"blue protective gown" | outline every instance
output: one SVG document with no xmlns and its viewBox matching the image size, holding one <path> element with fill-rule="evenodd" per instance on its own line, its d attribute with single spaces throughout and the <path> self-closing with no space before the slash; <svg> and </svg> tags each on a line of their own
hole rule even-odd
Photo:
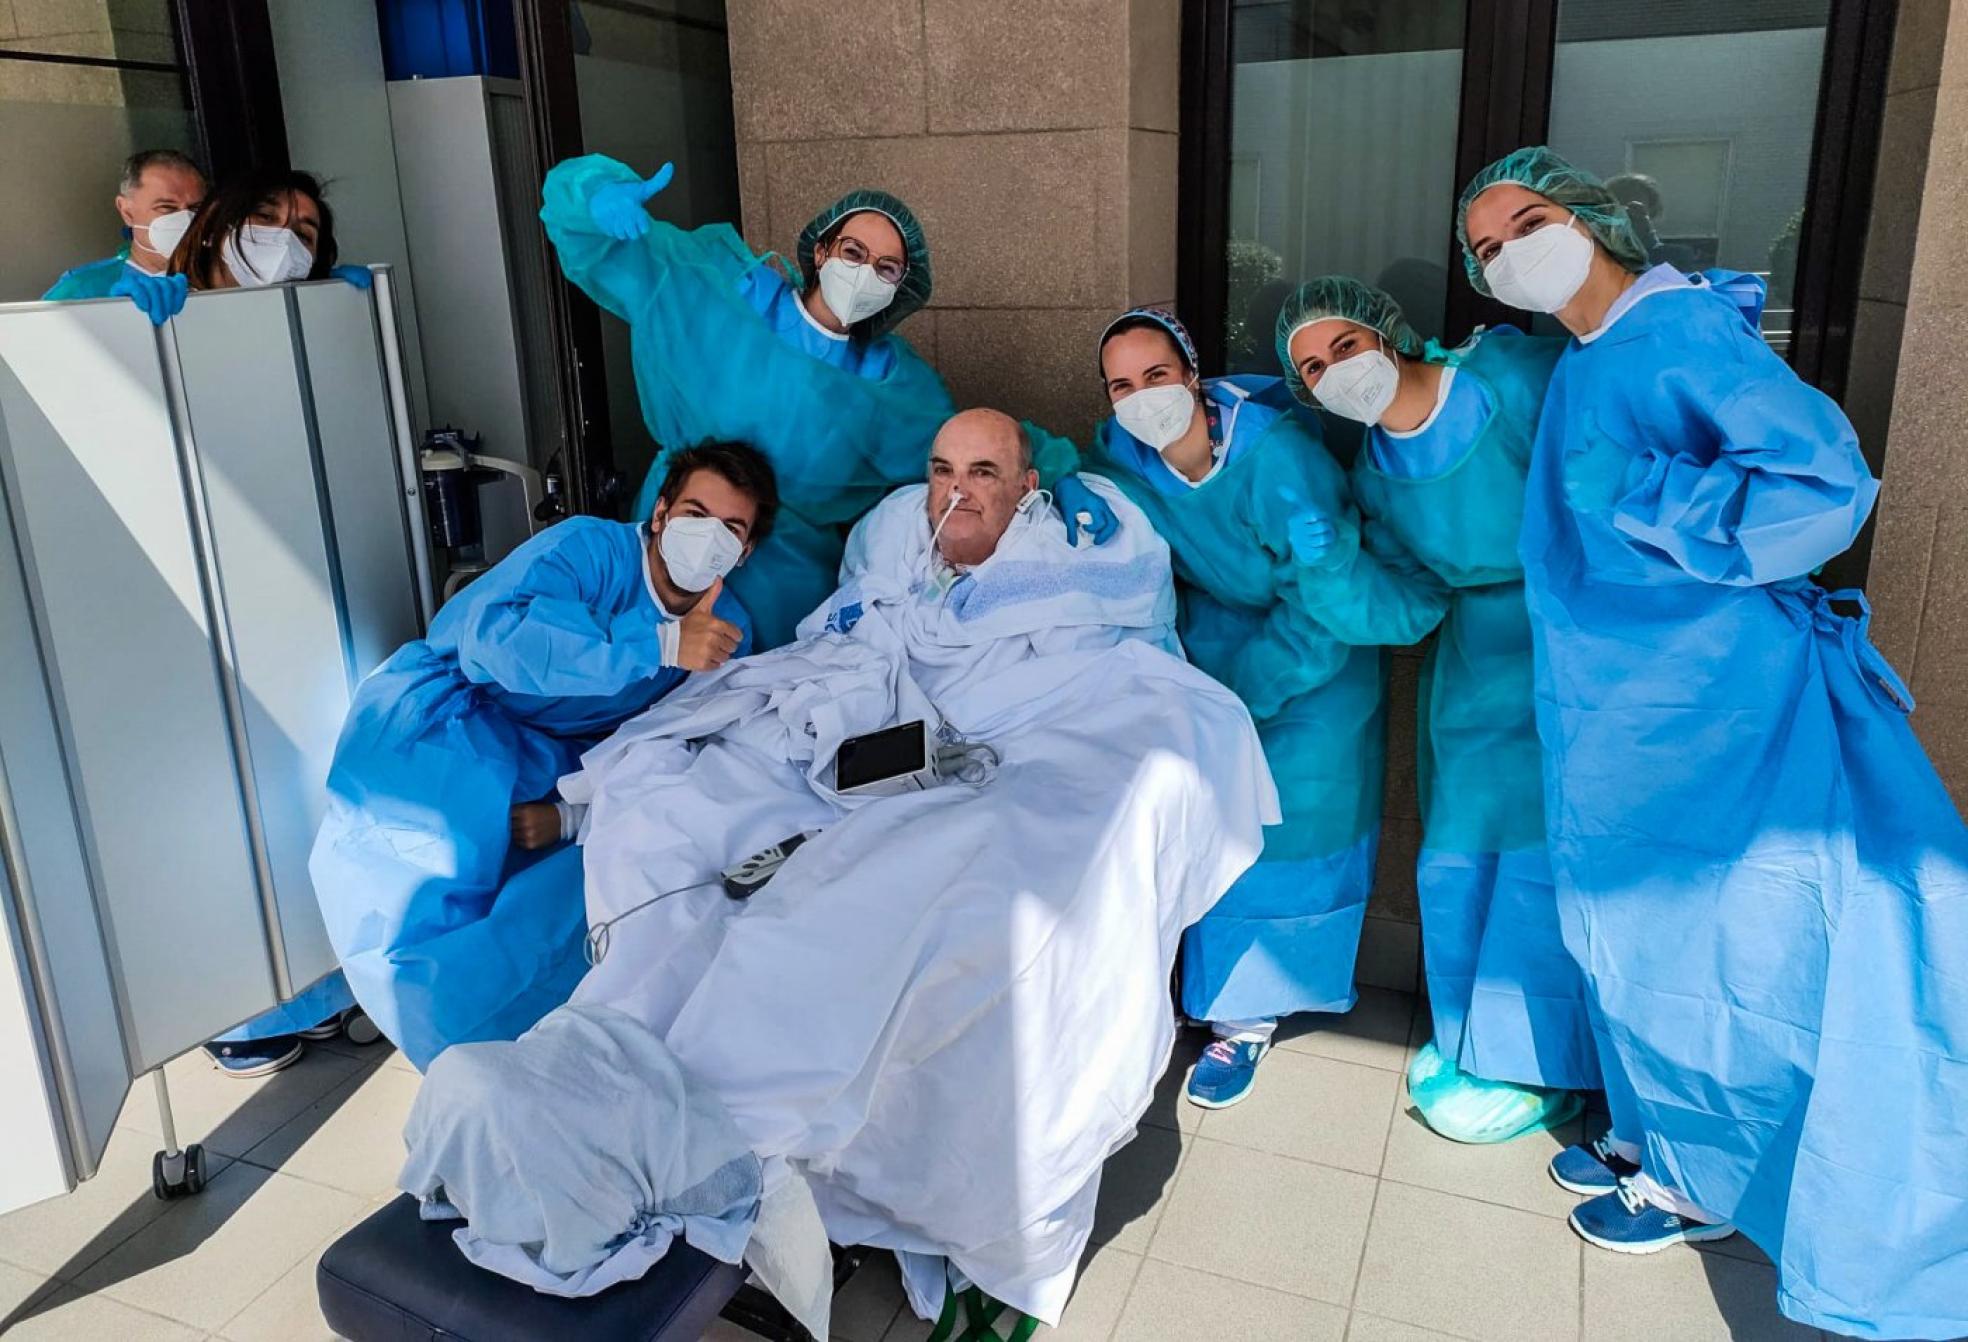
<svg viewBox="0 0 1968 1342">
<path fill-rule="evenodd" d="M 532 538 L 442 607 L 426 639 L 408 644 L 362 683 L 339 741 L 328 781 L 329 809 L 309 864 L 331 939 L 362 1008 L 420 1070 L 450 1043 L 515 1037 L 565 1000 L 586 967 L 581 947 L 586 922 L 580 852 L 573 844 L 531 854 L 509 848 L 510 807 L 548 797 L 584 750 L 681 683 L 688 673 L 660 665 L 659 625 L 668 619 L 648 587 L 641 527 L 576 516 Z M 727 589 L 715 609 L 746 633 L 737 655 L 750 650 L 750 619 Z"/>
<path fill-rule="evenodd" d="M 1537 1087 L 1597 1088 L 1599 1077 L 1579 969 L 1564 945 L 1544 840 L 1541 758 L 1532 702 L 1532 642 L 1518 549 L 1526 471 L 1547 382 L 1563 344 L 1502 328 L 1449 356 L 1456 365 L 1446 398 L 1428 425 L 1412 436 L 1372 429 L 1352 476 L 1361 511 L 1387 530 L 1449 590 L 1448 613 L 1422 667 L 1418 706 L 1418 782 L 1425 828 L 1417 872 L 1425 966 L 1437 1048 L 1457 1067 L 1482 1079 Z"/>
<path fill-rule="evenodd" d="M 111 297 L 109 290 L 124 274 L 129 267 L 127 245 L 115 255 L 66 271 L 42 297 L 44 301 L 71 301 Z"/>
<path fill-rule="evenodd" d="M 1551 381 L 1532 461 L 1521 545 L 1536 643 L 1536 713 L 1545 750 L 1548 830 L 1566 935 L 1594 998 L 1615 1131 L 1643 1140 L 1647 1173 L 1747 1233 L 1778 1265 L 1781 1309 L 1803 1323 L 1866 1337 L 1956 1338 L 1968 1325 L 1968 834 L 1908 725 L 1906 690 L 1867 639 L 1866 618 L 1844 616 L 1807 576 L 1855 537 L 1877 494 L 1850 424 L 1832 401 L 1800 381 L 1757 336 L 1734 279 L 1716 286 L 1657 271 L 1642 279 L 1645 295 L 1590 341 L 1570 343 Z"/>
<path fill-rule="evenodd" d="M 1266 831 L 1263 856 L 1183 938 L 1183 1010 L 1196 1019 L 1240 1022 L 1302 1011 L 1346 1011 L 1354 1002 L 1353 970 L 1377 849 L 1384 760 L 1383 701 L 1386 653 L 1376 644 L 1408 644 L 1424 636 L 1443 612 L 1440 591 L 1404 582 L 1364 551 L 1344 473 L 1323 446 L 1317 421 L 1294 405 L 1280 378 L 1253 377 L 1205 381 L 1223 454 L 1217 472 L 1193 487 L 1110 418 L 1100 425 L 1087 468 L 1109 476 L 1145 513 L 1169 543 L 1180 584 L 1179 635 L 1193 663 L 1238 693 L 1251 711 L 1279 790 L 1284 823 Z M 1287 538 L 1290 517 L 1309 502 L 1333 520 L 1339 537 L 1316 568 L 1296 564 Z"/>
<path fill-rule="evenodd" d="M 587 201 L 604 184 L 638 181 L 632 170 L 606 157 L 591 155 L 559 163 L 547 176 L 541 216 L 567 277 L 611 313 L 630 324 L 637 388 L 646 426 L 661 449 L 638 498 L 636 518 L 647 518 L 671 452 L 710 440 L 744 440 L 766 454 L 776 470 L 782 505 L 774 532 L 729 582 L 754 618 L 761 649 L 789 641 L 797 624 L 835 590 L 845 527 L 897 485 L 922 480 L 931 440 L 955 407 L 939 376 L 899 336 L 835 343 L 820 340 L 798 311 L 792 286 L 722 223 L 687 232 L 657 221 L 643 238 L 625 242 L 608 238 L 594 227 Z M 1073 463 L 1038 462 L 1047 483 Z"/>
</svg>

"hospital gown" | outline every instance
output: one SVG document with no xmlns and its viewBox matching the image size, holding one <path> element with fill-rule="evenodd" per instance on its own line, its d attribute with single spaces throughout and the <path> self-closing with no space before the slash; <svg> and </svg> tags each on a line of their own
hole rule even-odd
<svg viewBox="0 0 1968 1342">
<path fill-rule="evenodd" d="M 425 639 L 406 645 L 360 685 L 328 777 L 329 807 L 309 864 L 326 925 L 357 999 L 376 1024 L 420 1070 L 450 1043 L 514 1037 L 567 997 L 584 967 L 580 850 L 568 844 L 538 854 L 514 850 L 509 843 L 510 807 L 547 797 L 584 749 L 685 681 L 688 672 L 660 665 L 659 626 L 668 620 L 649 585 L 642 528 L 578 516 L 535 536 L 444 605 Z M 749 647 L 749 619 L 728 591 L 716 611 L 746 633 L 738 655 Z"/>
<path fill-rule="evenodd" d="M 1285 822 L 1267 832 L 1263 857 L 1183 940 L 1183 1008 L 1197 1020 L 1253 1021 L 1301 1011 L 1346 1011 L 1355 1001 L 1353 970 L 1375 863 L 1383 776 L 1385 654 L 1377 644 L 1407 644 L 1422 638 L 1442 614 L 1443 596 L 1432 585 L 1409 582 L 1363 550 L 1344 474 L 1321 443 L 1316 422 L 1293 405 L 1279 378 L 1216 378 L 1203 384 L 1218 417 L 1223 460 L 1216 472 L 1194 487 L 1110 418 L 1100 426 L 1088 467 L 1114 479 L 1168 540 L 1182 585 L 1181 641 L 1194 664 L 1238 693 L 1252 713 L 1278 786 Z M 1334 520 L 1340 538 L 1315 567 L 1293 560 L 1286 531 L 1292 514 L 1310 504 Z"/>
<path fill-rule="evenodd" d="M 1417 871 L 1424 957 L 1436 1047 L 1454 1065 L 1482 1079 L 1542 1087 L 1597 1088 L 1599 1081 L 1579 969 L 1564 946 L 1544 841 L 1541 756 L 1532 702 L 1532 641 L 1518 554 L 1525 476 L 1545 389 L 1563 344 L 1502 328 L 1455 352 L 1442 404 L 1419 431 L 1405 436 L 1374 427 L 1352 475 L 1359 506 L 1448 587 L 1448 612 L 1422 666 L 1418 706 L 1418 782 L 1425 830 Z"/>
<path fill-rule="evenodd" d="M 776 470 L 782 506 L 774 532 L 729 582 L 755 620 L 759 647 L 774 647 L 790 639 L 798 622 L 832 592 L 843 545 L 843 529 L 895 486 L 920 479 L 930 443 L 955 406 L 938 375 L 898 336 L 833 343 L 809 325 L 793 286 L 724 224 L 687 231 L 656 221 L 643 237 L 627 242 L 606 237 L 593 223 L 587 201 L 604 184 L 637 181 L 634 172 L 609 158 L 592 155 L 561 162 L 547 175 L 541 216 L 567 276 L 602 307 L 630 325 L 637 390 L 646 426 L 661 450 L 637 499 L 635 518 L 647 518 L 672 452 L 711 440 L 744 441 L 764 452 Z"/>
<path fill-rule="evenodd" d="M 1803 1323 L 1858 1336 L 1948 1338 L 1968 1333 L 1968 834 L 1909 726 L 1907 691 L 1867 638 L 1867 617 L 1844 615 L 1808 575 L 1852 542 L 1878 492 L 1851 427 L 1832 401 L 1799 381 L 1754 330 L 1754 280 L 1691 281 L 1664 267 L 1645 275 L 1597 336 L 1568 345 L 1551 382 L 1532 459 L 1521 548 L 1536 644 L 1536 714 L 1546 753 L 1546 815 L 1567 943 L 1582 964 L 1597 1010 L 1614 1132 L 1643 1141 L 1646 1174 L 1745 1232 L 1777 1264 L 1782 1311 Z"/>
</svg>

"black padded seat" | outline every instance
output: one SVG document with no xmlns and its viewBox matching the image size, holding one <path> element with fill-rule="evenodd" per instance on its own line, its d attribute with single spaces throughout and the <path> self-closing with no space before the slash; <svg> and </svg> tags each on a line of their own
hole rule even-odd
<svg viewBox="0 0 1968 1342">
<path fill-rule="evenodd" d="M 549 1296 L 473 1265 L 450 1238 L 458 1223 L 427 1223 L 419 1217 L 416 1200 L 405 1194 L 387 1205 L 331 1245 L 318 1262 L 317 1286 L 322 1314 L 336 1333 L 352 1342 L 641 1342 L 695 1342 L 744 1284 L 744 1269 L 718 1262 L 679 1240 L 644 1277 L 579 1300 Z"/>
</svg>

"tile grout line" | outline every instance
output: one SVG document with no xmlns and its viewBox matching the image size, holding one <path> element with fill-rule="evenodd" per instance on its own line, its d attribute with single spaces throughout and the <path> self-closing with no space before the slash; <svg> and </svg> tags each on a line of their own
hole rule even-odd
<svg viewBox="0 0 1968 1342">
<path fill-rule="evenodd" d="M 1136 1264 L 1126 1289 L 1122 1295 L 1120 1308 L 1116 1313 L 1114 1321 L 1103 1335 L 1103 1342 L 1117 1342 L 1117 1334 L 1121 1321 L 1125 1316 L 1138 1286 L 1141 1274 L 1148 1259 L 1145 1251 L 1139 1255 L 1135 1255 Z"/>
<path fill-rule="evenodd" d="M 1179 1182 L 1191 1156 L 1191 1141 L 1201 1140 L 1199 1121 L 1197 1130 L 1193 1132 L 1174 1131 L 1178 1139 L 1178 1160 L 1162 1195 L 1156 1199 L 1152 1221 L 1149 1227 L 1139 1256 L 1145 1261 L 1149 1256 L 1169 1205 L 1173 1202 Z M 1184 1099 L 1178 1098 L 1177 1103 L 1187 1103 Z M 1129 1292 L 1131 1298 L 1133 1288 L 1131 1284 Z"/>
<path fill-rule="evenodd" d="M 43 1274 L 41 1270 L 1 1257 L 0 1261 L 23 1270 L 46 1276 L 49 1282 L 66 1286 L 73 1285 L 80 1291 L 79 1278 L 130 1242 L 137 1236 L 162 1223 L 166 1218 L 190 1205 L 186 1200 L 180 1200 L 149 1220 L 136 1227 L 84 1263 L 76 1267 L 72 1274 L 57 1271 Z M 239 1161 L 237 1157 L 225 1156 L 225 1164 L 207 1174 L 207 1188 Z M 160 1140 L 147 1134 L 140 1134 L 152 1141 Z M 98 1292 L 85 1291 L 92 1295 Z"/>
<path fill-rule="evenodd" d="M 1586 1297 L 1586 1285 L 1585 1281 L 1586 1263 L 1584 1251 L 1587 1246 L 1583 1240 L 1578 1240 L 1576 1247 L 1578 1253 L 1576 1335 L 1582 1342 L 1585 1337 Z"/>
<path fill-rule="evenodd" d="M 251 1145 L 237 1159 L 273 1172 L 284 1173 L 279 1167 L 266 1165 L 251 1159 L 252 1154 L 295 1123 L 343 1093 L 357 1089 L 377 1072 L 382 1065 L 382 1059 L 372 1063 L 358 1063 L 351 1073 Z M 319 1132 L 341 1114 L 344 1102 L 334 1105 L 314 1131 Z"/>
<path fill-rule="evenodd" d="M 1338 1165 L 1290 1154 L 1209 1137 L 1199 1131 L 1193 1135 L 1198 1141 L 1206 1141 L 1217 1147 L 1285 1160 L 1298 1165 L 1310 1166 L 1319 1169 L 1378 1181 L 1382 1176 L 1374 1172 L 1346 1166 Z M 1383 1164 L 1385 1157 L 1386 1135 L 1383 1137 Z"/>
<path fill-rule="evenodd" d="M 281 1272 L 262 1290 L 225 1321 L 220 1327 L 211 1331 L 207 1337 L 214 1339 L 226 1339 L 226 1332 L 273 1291 L 299 1263 L 295 1263 Z M 333 1232 L 311 1251 L 317 1262 L 320 1255 L 342 1232 L 338 1230 Z M 308 1255 L 304 1254 L 300 1262 L 308 1262 Z"/>
<path fill-rule="evenodd" d="M 1402 1108 L 1402 1083 L 1397 1082 L 1387 1125 L 1383 1134 L 1383 1145 L 1379 1166 L 1373 1177 L 1374 1185 L 1364 1232 L 1347 1301 L 1348 1316 L 1345 1332 L 1350 1336 L 1357 1307 L 1358 1293 L 1366 1256 L 1372 1235 L 1388 1152 L 1390 1148 L 1394 1122 Z M 1411 1005 L 1407 1036 L 1412 1037 L 1414 1009 Z"/>
</svg>

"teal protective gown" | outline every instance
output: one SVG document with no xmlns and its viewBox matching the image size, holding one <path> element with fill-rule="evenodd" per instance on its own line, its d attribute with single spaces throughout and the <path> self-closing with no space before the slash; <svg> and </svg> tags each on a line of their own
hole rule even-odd
<svg viewBox="0 0 1968 1342">
<path fill-rule="evenodd" d="M 1279 378 L 1238 377 L 1203 383 L 1220 426 L 1223 464 L 1197 487 L 1176 478 L 1154 453 L 1109 419 L 1100 426 L 1086 467 L 1118 484 L 1169 541 L 1180 586 L 1179 635 L 1193 663 L 1240 694 L 1253 715 L 1279 790 L 1284 823 L 1267 830 L 1263 856 L 1184 938 L 1183 1009 L 1192 1018 L 1223 1021 L 1267 1018 L 1300 1011 L 1345 1011 L 1354 1001 L 1353 970 L 1377 848 L 1384 762 L 1385 645 L 1419 640 L 1442 615 L 1440 590 L 1409 584 L 1364 551 L 1344 472 L 1324 448 L 1316 419 L 1295 404 Z M 1287 540 L 1290 517 L 1310 504 L 1334 521 L 1338 539 L 1316 567 L 1296 563 Z"/>
<path fill-rule="evenodd" d="M 128 261 L 129 251 L 127 245 L 116 254 L 66 271 L 42 297 L 43 301 L 73 301 L 111 297 L 110 290 L 129 268 Z"/>
<path fill-rule="evenodd" d="M 746 441 L 765 454 L 776 470 L 782 505 L 774 532 L 727 581 L 752 616 L 760 650 L 789 641 L 798 622 L 834 591 L 846 527 L 895 486 L 923 480 L 930 442 L 955 407 L 939 376 L 898 335 L 882 335 L 850 367 L 814 357 L 775 327 L 758 295 L 771 279 L 756 274 L 769 260 L 752 252 L 728 224 L 683 231 L 659 221 L 635 241 L 616 241 L 596 230 L 587 205 L 596 188 L 639 180 L 632 170 L 609 158 L 591 154 L 556 165 L 546 178 L 541 216 L 567 277 L 610 313 L 630 324 L 636 383 L 645 423 L 661 449 L 648 478 L 660 483 L 673 452 L 711 440 Z M 646 516 L 656 483 L 639 497 L 637 521 Z"/>
<path fill-rule="evenodd" d="M 1541 759 L 1533 702 L 1533 645 L 1518 547 L 1528 463 L 1544 393 L 1563 343 L 1502 328 L 1447 356 L 1456 369 L 1452 401 L 1485 408 L 1479 416 L 1440 414 L 1436 424 L 1409 439 L 1374 431 L 1352 472 L 1358 506 L 1450 589 L 1447 615 L 1423 665 L 1418 705 L 1419 787 L 1425 830 L 1417 871 L 1425 964 L 1437 1049 L 1460 1069 L 1484 1080 L 1573 1089 L 1597 1087 L 1599 1076 L 1579 968 L 1565 948 L 1544 836 Z M 1405 458 L 1423 473 L 1382 469 Z"/>
</svg>

